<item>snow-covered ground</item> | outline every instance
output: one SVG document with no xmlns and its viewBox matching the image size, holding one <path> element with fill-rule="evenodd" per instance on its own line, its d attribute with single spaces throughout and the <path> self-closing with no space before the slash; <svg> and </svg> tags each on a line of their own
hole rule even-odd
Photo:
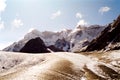
<svg viewBox="0 0 120 80">
<path fill-rule="evenodd" d="M 100 53 L 95 53 L 97 52 L 90 53 L 87 55 L 83 55 L 87 53 L 69 53 L 65 52 L 40 54 L 32 54 L 22 53 L 4 52 L 0 52 L 0 80 L 84 80 L 105 79 L 120 79 L 120 51 L 112 51 L 114 52 Z"/>
</svg>

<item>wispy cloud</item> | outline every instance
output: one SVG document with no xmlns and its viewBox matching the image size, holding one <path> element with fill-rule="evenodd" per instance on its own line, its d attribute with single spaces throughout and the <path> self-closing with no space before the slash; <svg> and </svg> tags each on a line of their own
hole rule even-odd
<svg viewBox="0 0 120 80">
<path fill-rule="evenodd" d="M 60 16 L 61 15 L 61 11 L 59 9 L 58 11 L 52 14 L 51 19 L 54 19 Z"/>
<path fill-rule="evenodd" d="M 12 22 L 12 26 L 16 27 L 14 28 L 18 28 L 24 25 L 23 24 L 23 23 L 21 19 L 14 19 Z"/>
<path fill-rule="evenodd" d="M 77 14 L 76 12 L 76 18 L 80 18 L 80 19 L 84 16 L 82 14 L 78 12 Z"/>
<path fill-rule="evenodd" d="M 2 13 L 5 9 L 7 5 L 6 2 L 6 0 L 0 0 L 0 30 L 4 29 L 5 28 L 4 23 L 5 22 L 1 20 L 1 11 Z"/>
<path fill-rule="evenodd" d="M 4 21 L 1 21 L 1 17 L 0 19 L 0 30 L 4 29 L 5 28 L 4 23 Z"/>
<path fill-rule="evenodd" d="M 4 22 L 2 20 L 0 23 L 0 30 L 4 29 L 5 27 L 4 26 Z"/>
<path fill-rule="evenodd" d="M 110 7 L 106 6 L 102 7 L 101 7 L 98 12 L 100 12 L 102 15 L 106 12 L 110 11 L 112 9 Z"/>
<path fill-rule="evenodd" d="M 4 11 L 7 5 L 6 4 L 6 0 L 0 0 L 0 13 Z"/>
<path fill-rule="evenodd" d="M 77 26 L 82 25 L 84 26 L 88 24 L 84 19 L 83 19 L 79 20 L 79 22 L 77 24 Z"/>
<path fill-rule="evenodd" d="M 78 12 L 77 14 L 76 12 L 76 16 L 75 14 L 76 18 L 80 19 L 77 24 L 77 26 L 81 25 L 84 26 L 88 24 L 83 18 L 83 15 L 82 14 Z"/>
</svg>

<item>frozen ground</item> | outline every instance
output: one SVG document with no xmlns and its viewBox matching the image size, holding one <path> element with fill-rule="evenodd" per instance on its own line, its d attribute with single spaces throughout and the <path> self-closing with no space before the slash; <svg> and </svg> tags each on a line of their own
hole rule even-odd
<svg viewBox="0 0 120 80">
<path fill-rule="evenodd" d="M 120 78 L 120 51 L 111 51 L 113 52 L 108 52 L 104 53 L 100 52 L 84 53 L 69 53 L 63 52 L 55 53 L 37 54 L 18 53 L 8 52 L 0 52 L 0 80 L 92 80 L 96 79 L 101 80 L 110 80 L 114 79 L 115 80 L 119 80 Z"/>
</svg>

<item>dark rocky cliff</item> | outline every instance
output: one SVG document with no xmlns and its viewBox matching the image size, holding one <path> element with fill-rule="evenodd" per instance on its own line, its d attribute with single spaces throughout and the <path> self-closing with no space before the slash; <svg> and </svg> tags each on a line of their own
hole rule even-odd
<svg viewBox="0 0 120 80">
<path fill-rule="evenodd" d="M 100 36 L 99 36 L 91 42 L 88 46 L 84 51 L 88 51 L 101 50 L 107 50 L 105 51 L 112 50 L 116 50 L 120 49 L 120 16 L 119 14 L 118 18 L 108 25 L 108 27 L 107 27 L 102 31 Z"/>
<path fill-rule="evenodd" d="M 37 37 L 37 38 L 29 40 L 25 45 L 20 51 L 20 52 L 33 53 L 45 53 L 49 52 L 47 49 L 47 48 L 44 43 L 43 40 L 39 37 Z"/>
</svg>

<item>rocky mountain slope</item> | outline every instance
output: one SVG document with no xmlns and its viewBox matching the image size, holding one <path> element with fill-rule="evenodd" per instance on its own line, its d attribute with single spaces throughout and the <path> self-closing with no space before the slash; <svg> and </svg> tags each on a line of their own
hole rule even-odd
<svg viewBox="0 0 120 80">
<path fill-rule="evenodd" d="M 113 20 L 115 21 L 110 24 L 102 31 L 100 36 L 99 36 L 91 42 L 88 46 L 85 51 L 89 51 L 100 50 L 106 50 L 104 51 L 112 50 L 116 50 L 120 49 L 120 16 L 117 16 L 119 17 L 115 20 Z"/>
<path fill-rule="evenodd" d="M 64 51 L 69 51 L 73 52 L 89 44 L 89 42 L 99 34 L 105 27 L 103 26 L 96 25 L 92 25 L 88 27 L 83 26 L 79 26 L 72 30 L 68 30 L 68 29 L 60 31 L 61 32 L 55 32 L 47 31 L 41 32 L 35 29 L 25 35 L 23 39 L 17 42 L 15 42 L 6 48 L 2 50 L 4 51 L 8 51 L 19 52 L 28 41 L 37 37 L 40 37 L 44 42 L 47 47 L 52 46 L 53 46 L 61 50 L 62 49 Z"/>
<path fill-rule="evenodd" d="M 104 52 L 106 53 L 100 52 L 94 52 L 78 53 L 80 54 L 62 52 L 49 54 L 50 53 L 44 54 L 32 54 L 22 53 L 4 52 L 0 52 L 0 80 L 119 80 L 120 78 L 120 51 L 112 51 L 110 52 Z"/>
<path fill-rule="evenodd" d="M 37 37 L 37 38 L 29 40 L 25 45 L 20 51 L 20 52 L 33 53 L 44 53 L 51 52 L 47 50 L 47 48 L 44 43 L 43 40 L 40 39 L 40 37 Z"/>
</svg>

